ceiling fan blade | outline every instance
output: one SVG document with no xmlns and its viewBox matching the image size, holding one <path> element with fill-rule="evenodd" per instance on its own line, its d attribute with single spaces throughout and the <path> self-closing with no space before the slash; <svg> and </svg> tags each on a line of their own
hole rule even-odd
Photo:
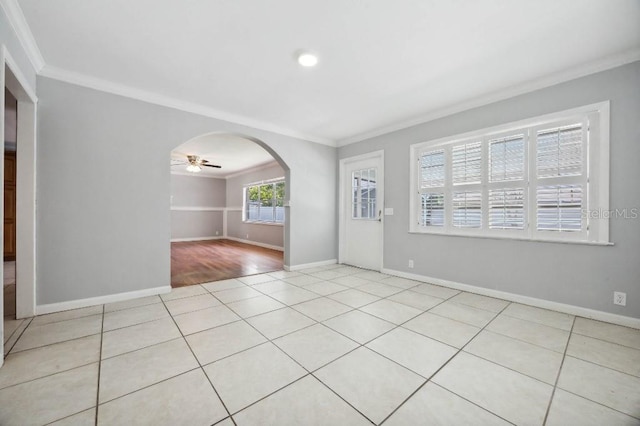
<svg viewBox="0 0 640 426">
<path fill-rule="evenodd" d="M 223 168 L 219 165 L 203 164 L 201 164 L 201 166 L 206 167 L 219 168 Z"/>
<path fill-rule="evenodd" d="M 209 161 L 204 159 L 200 159 L 200 163 L 204 163 L 202 164 L 206 163 L 209 163 Z"/>
</svg>

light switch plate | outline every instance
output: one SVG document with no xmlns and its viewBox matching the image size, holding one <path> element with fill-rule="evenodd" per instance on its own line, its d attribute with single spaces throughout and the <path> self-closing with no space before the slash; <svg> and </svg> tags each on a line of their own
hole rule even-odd
<svg viewBox="0 0 640 426">
<path fill-rule="evenodd" d="M 392 216 L 394 213 L 394 209 L 392 208 L 385 208 L 384 210 L 385 216 Z"/>
</svg>

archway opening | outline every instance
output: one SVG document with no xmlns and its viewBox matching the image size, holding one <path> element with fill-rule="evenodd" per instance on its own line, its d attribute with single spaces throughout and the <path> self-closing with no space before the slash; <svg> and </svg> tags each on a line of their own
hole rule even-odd
<svg viewBox="0 0 640 426">
<path fill-rule="evenodd" d="M 245 135 L 225 133 L 210 133 L 195 137 L 176 147 L 171 154 L 171 286 L 176 287 L 211 282 L 282 270 L 288 259 L 288 216 L 287 207 L 289 198 L 290 178 L 289 168 L 283 160 L 263 141 Z"/>
</svg>

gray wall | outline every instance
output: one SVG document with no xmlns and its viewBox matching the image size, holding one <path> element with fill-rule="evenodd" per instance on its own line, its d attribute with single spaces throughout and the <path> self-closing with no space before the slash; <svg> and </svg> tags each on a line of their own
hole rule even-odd
<svg viewBox="0 0 640 426">
<path fill-rule="evenodd" d="M 193 211 L 171 210 L 171 240 L 192 239 L 206 239 L 210 237 L 218 237 L 222 238 L 223 234 L 223 211 Z"/>
<path fill-rule="evenodd" d="M 195 175 L 190 176 L 171 174 L 171 239 L 189 239 L 213 237 L 217 236 L 222 237 L 223 233 L 223 210 L 209 211 L 202 209 L 215 208 L 223 209 L 226 205 L 226 180 Z"/>
<path fill-rule="evenodd" d="M 175 110 L 38 76 L 38 168 L 37 191 L 38 202 L 37 223 L 37 301 L 39 305 L 165 286 L 170 284 L 170 175 L 168 161 L 171 150 L 193 137 L 212 132 L 228 132 L 256 138 L 269 151 L 284 162 L 292 207 L 287 212 L 285 265 L 296 265 L 336 258 L 335 186 L 336 166 L 336 149 L 326 146 L 223 121 Z M 313 203 L 307 196 L 309 190 L 315 191 Z M 145 159 L 144 168 L 140 168 L 140 157 Z M 311 236 L 314 245 L 306 243 Z"/>
<path fill-rule="evenodd" d="M 284 243 L 284 237 L 283 226 L 245 223 L 242 220 L 242 213 L 241 209 L 243 205 L 243 186 L 247 184 L 280 177 L 284 176 L 284 170 L 276 164 L 267 168 L 258 168 L 255 170 L 250 170 L 245 173 L 227 179 L 227 205 L 230 209 L 227 214 L 227 234 L 228 236 L 261 243 L 279 247 L 283 247 Z M 288 188 L 284 190 L 288 192 Z"/>
<path fill-rule="evenodd" d="M 171 207 L 226 207 L 226 180 L 217 178 L 204 177 L 196 175 L 192 176 L 171 174 Z"/>
<path fill-rule="evenodd" d="M 607 100 L 611 101 L 610 209 L 640 208 L 640 123 L 640 61 L 632 64 L 578 79 L 384 135 L 340 148 L 338 155 L 343 158 L 381 149 L 385 150 L 385 205 L 395 209 L 394 215 L 385 218 L 384 241 L 384 264 L 386 268 L 447 280 L 634 317 L 640 317 L 640 219 L 611 219 L 610 224 L 610 239 L 615 243 L 614 247 L 504 240 L 432 235 L 409 234 L 409 145 L 417 143 Z M 627 292 L 627 307 L 620 307 L 612 304 L 613 290 Z M 415 259 L 415 269 L 407 268 L 408 259 Z"/>
</svg>

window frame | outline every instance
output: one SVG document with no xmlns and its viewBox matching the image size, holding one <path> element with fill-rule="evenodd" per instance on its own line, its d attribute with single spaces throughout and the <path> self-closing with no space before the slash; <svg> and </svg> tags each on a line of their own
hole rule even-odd
<svg viewBox="0 0 640 426">
<path fill-rule="evenodd" d="M 259 224 L 279 226 L 284 226 L 286 219 L 284 215 L 284 201 L 286 198 L 286 190 L 285 176 L 246 184 L 243 185 L 243 196 L 242 219 L 243 223 L 254 224 Z M 264 186 L 266 185 L 273 185 L 273 198 L 271 199 L 272 203 L 273 214 L 274 220 L 252 220 L 248 218 L 249 214 L 248 205 L 249 207 L 248 192 L 248 188 Z M 276 210 L 278 201 L 276 187 L 280 183 L 284 184 L 285 193 L 282 198 L 283 216 L 282 221 L 276 221 Z M 258 211 L 259 211 L 262 206 L 258 206 Z"/>
<path fill-rule="evenodd" d="M 410 145 L 410 233 L 525 240 L 609 245 L 609 215 L 592 213 L 609 211 L 609 135 L 610 101 L 597 103 L 443 138 Z M 538 177 L 536 165 L 537 132 L 552 127 L 560 127 L 564 124 L 574 124 L 579 122 L 583 124 L 583 174 L 579 176 L 555 177 Z M 583 186 L 583 203 L 581 209 L 582 230 L 573 232 L 546 231 L 537 229 L 537 187 L 545 184 L 554 185 L 578 180 Z M 523 179 L 490 181 L 490 141 L 518 134 L 524 134 L 524 158 Z M 524 229 L 511 229 L 489 228 L 489 195 L 491 190 L 510 189 L 524 189 L 523 217 Z M 481 152 L 482 179 L 480 183 L 453 183 L 452 158 L 453 147 L 475 142 L 482 139 Z M 454 192 L 482 191 L 482 223 L 480 228 L 457 228 L 453 226 L 452 200 Z M 443 186 L 421 188 L 421 155 L 444 149 L 445 166 Z M 444 226 L 422 226 L 422 194 L 444 192 Z"/>
</svg>

